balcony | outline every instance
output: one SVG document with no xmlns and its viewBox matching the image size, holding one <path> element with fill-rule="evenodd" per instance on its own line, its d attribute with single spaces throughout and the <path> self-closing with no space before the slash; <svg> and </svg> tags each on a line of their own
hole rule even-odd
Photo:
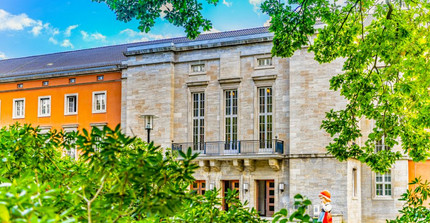
<svg viewBox="0 0 430 223">
<path fill-rule="evenodd" d="M 227 141 L 216 141 L 197 143 L 190 142 L 182 143 L 172 143 L 172 150 L 181 150 L 185 153 L 190 147 L 193 153 L 200 153 L 200 155 L 209 156 L 223 156 L 240 155 L 244 156 L 263 155 L 284 155 L 284 142 L 281 140 L 275 139 L 273 140 L 246 140 L 226 142 Z"/>
</svg>

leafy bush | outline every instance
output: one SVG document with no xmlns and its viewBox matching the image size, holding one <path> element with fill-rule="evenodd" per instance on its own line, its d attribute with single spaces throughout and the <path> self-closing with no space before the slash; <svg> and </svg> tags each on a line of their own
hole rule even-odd
<svg viewBox="0 0 430 223">
<path fill-rule="evenodd" d="M 400 200 L 405 201 L 405 204 L 402 210 L 398 212 L 402 215 L 393 220 L 387 220 L 387 222 L 395 223 L 398 222 L 408 222 L 425 223 L 430 222 L 430 210 L 428 207 L 424 206 L 424 202 L 428 201 L 430 193 L 430 184 L 427 180 L 423 182 L 421 178 L 415 178 L 409 185 L 414 185 L 414 189 L 410 189 L 405 193 L 403 194 Z"/>
<path fill-rule="evenodd" d="M 83 222 L 123 222 L 138 221 L 155 215 L 165 218 L 173 217 L 183 206 L 182 201 L 190 198 L 187 188 L 194 179 L 192 175 L 197 166 L 191 162 L 198 155 L 183 154 L 183 160 L 178 160 L 169 150 L 165 152 L 159 147 L 146 143 L 139 139 L 128 137 L 122 133 L 119 127 L 112 129 L 106 127 L 102 130 L 95 128 L 90 132 L 83 130 L 82 134 L 73 133 L 65 134 L 61 132 L 53 131 L 47 134 L 41 134 L 39 129 L 26 125 L 16 124 L 0 130 L 0 218 L 2 222 L 61 222 L 65 220 Z M 66 157 L 62 156 L 62 149 L 68 149 L 77 147 L 81 154 L 79 160 L 75 161 Z"/>
</svg>

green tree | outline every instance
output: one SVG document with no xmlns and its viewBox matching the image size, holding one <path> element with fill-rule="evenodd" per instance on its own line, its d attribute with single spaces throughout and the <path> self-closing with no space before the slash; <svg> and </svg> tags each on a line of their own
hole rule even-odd
<svg viewBox="0 0 430 223">
<path fill-rule="evenodd" d="M 404 152 L 415 161 L 426 160 L 430 155 L 430 113 L 430 98 L 429 94 L 430 78 L 429 52 L 430 44 L 428 23 L 430 19 L 430 3 L 425 0 L 347 0 L 343 1 L 321 0 L 265 0 L 261 6 L 262 11 L 271 17 L 270 31 L 274 33 L 272 55 L 288 58 L 304 46 L 309 46 L 309 51 L 315 54 L 315 60 L 321 63 L 329 63 L 338 58 L 344 58 L 343 72 L 336 75 L 330 81 L 331 89 L 339 91 L 348 102 L 345 109 L 328 111 L 321 127 L 333 137 L 333 141 L 327 146 L 327 150 L 341 161 L 351 158 L 357 159 L 371 167 L 373 171 L 384 172 L 403 154 L 389 150 L 375 151 L 375 143 L 384 138 L 385 143 L 389 148 L 401 143 Z M 118 0 L 92 0 L 106 3 L 116 14 L 119 20 L 128 21 L 136 17 L 140 22 L 140 30 L 148 32 L 162 12 L 166 14 L 167 20 L 175 25 L 184 27 L 188 37 L 195 38 L 201 31 L 211 29 L 211 23 L 201 15 L 202 3 L 195 0 L 165 0 L 161 1 L 137 0 L 122 1 Z M 363 145 L 352 143 L 363 136 L 359 124 L 360 119 L 374 120 L 375 124 Z M 325 24 L 321 29 L 314 28 L 317 21 Z M 206 0 L 211 4 L 216 4 L 219 0 Z"/>
<path fill-rule="evenodd" d="M 39 129 L 31 126 L 16 124 L 0 130 L 0 222 L 60 222 L 67 221 L 90 222 L 135 222 L 150 219 L 153 215 L 162 218 L 171 218 L 183 208 L 184 202 L 192 196 L 188 191 L 189 184 L 195 180 L 192 175 L 197 166 L 191 162 L 197 157 L 190 150 L 187 154 L 181 153 L 183 159 L 178 160 L 176 155 L 169 150 L 165 150 L 135 138 L 128 137 L 122 133 L 119 127 L 112 129 L 105 127 L 102 131 L 94 127 L 91 132 L 85 130 L 81 133 L 72 133 L 66 134 L 54 131 L 47 134 L 41 134 Z M 62 155 L 62 149 L 77 148 L 81 154 L 77 162 Z"/>
</svg>

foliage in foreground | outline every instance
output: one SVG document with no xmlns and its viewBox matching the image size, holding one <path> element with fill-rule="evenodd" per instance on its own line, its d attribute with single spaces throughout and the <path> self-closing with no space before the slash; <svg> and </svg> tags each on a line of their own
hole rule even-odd
<svg viewBox="0 0 430 223">
<path fill-rule="evenodd" d="M 182 154 L 184 159 L 178 160 L 169 150 L 164 153 L 161 148 L 146 143 L 139 139 L 131 138 L 123 134 L 118 127 L 113 130 L 106 127 L 102 130 L 95 128 L 90 133 L 85 130 L 80 134 L 65 134 L 53 131 L 47 134 L 40 134 L 39 130 L 27 125 L 22 126 L 16 124 L 0 130 L 0 219 L 4 222 L 61 222 L 65 221 L 92 222 L 125 222 L 138 221 L 153 215 L 161 216 L 165 218 L 173 216 L 183 208 L 182 201 L 190 198 L 187 188 L 194 179 L 192 175 L 197 166 L 190 162 L 198 155 Z M 76 146 L 81 153 L 79 160 L 75 161 L 61 156 L 61 148 L 71 148 Z"/>
<path fill-rule="evenodd" d="M 402 210 L 399 211 L 401 215 L 394 220 L 388 221 L 386 222 L 395 223 L 410 222 L 421 223 L 425 223 L 430 222 L 430 210 L 429 208 L 430 204 L 427 204 L 427 208 L 424 202 L 429 202 L 430 194 L 430 183 L 426 180 L 424 181 L 420 178 L 416 178 L 410 183 L 413 187 L 403 194 L 401 200 L 406 202 Z"/>
</svg>

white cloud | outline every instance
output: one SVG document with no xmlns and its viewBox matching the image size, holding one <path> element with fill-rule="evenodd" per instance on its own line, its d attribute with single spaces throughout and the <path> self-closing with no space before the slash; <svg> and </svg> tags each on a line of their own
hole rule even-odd
<svg viewBox="0 0 430 223">
<path fill-rule="evenodd" d="M 160 39 L 171 38 L 171 36 L 169 35 L 163 35 L 148 33 L 141 32 L 135 31 L 131 29 L 125 29 L 120 32 L 120 35 L 125 35 L 126 37 L 126 42 L 136 42 L 143 41 L 156 40 Z"/>
<path fill-rule="evenodd" d="M 14 15 L 0 8 L 0 31 L 20 31 L 28 28 L 30 33 L 37 37 L 43 32 L 49 35 L 54 36 L 58 34 L 59 32 L 58 28 L 53 27 L 48 23 L 44 23 L 43 21 L 30 18 L 24 13 L 18 15 Z"/>
<path fill-rule="evenodd" d="M 254 7 L 254 11 L 255 11 L 257 12 L 260 6 L 264 0 L 249 0 L 249 3 L 253 5 Z"/>
<path fill-rule="evenodd" d="M 106 36 L 105 36 L 101 34 L 96 32 L 97 33 L 91 34 L 91 38 L 95 40 L 99 40 L 104 41 L 106 40 Z"/>
<path fill-rule="evenodd" d="M 6 55 L 2 52 L 0 52 L 0 60 L 5 59 L 7 59 Z"/>
<path fill-rule="evenodd" d="M 67 49 L 67 47 L 74 48 L 73 44 L 71 43 L 69 39 L 65 39 L 65 41 L 64 39 L 61 45 L 62 47 L 66 47 Z"/>
<path fill-rule="evenodd" d="M 264 25 L 262 26 L 267 27 L 271 25 L 271 18 L 269 18 L 264 24 Z"/>
<path fill-rule="evenodd" d="M 90 34 L 88 32 L 81 30 L 80 32 L 82 36 L 82 39 L 85 41 L 104 41 L 102 42 L 106 41 L 106 36 L 102 35 L 102 34 L 97 32 Z"/>
<path fill-rule="evenodd" d="M 232 6 L 232 2 L 227 2 L 227 0 L 223 0 L 223 2 L 222 3 L 228 7 Z"/>
<path fill-rule="evenodd" d="M 64 33 L 65 38 L 66 37 L 70 37 L 71 35 L 72 30 L 77 28 L 79 26 L 77 25 L 72 25 L 68 27 L 67 27 Z"/>
<path fill-rule="evenodd" d="M 83 31 L 80 31 L 81 34 L 83 39 L 86 40 L 84 39 L 88 39 L 89 36 L 87 32 Z"/>
<path fill-rule="evenodd" d="M 58 42 L 54 37 L 50 37 L 49 40 L 49 42 L 53 43 L 55 45 L 59 44 L 58 43 Z"/>
<path fill-rule="evenodd" d="M 10 13 L 2 9 L 0 9 L 0 31 L 7 30 L 23 30 L 24 28 L 34 26 L 37 22 L 34 20 L 30 18 L 25 14 L 24 13 L 17 15 L 10 14 Z"/>
</svg>

